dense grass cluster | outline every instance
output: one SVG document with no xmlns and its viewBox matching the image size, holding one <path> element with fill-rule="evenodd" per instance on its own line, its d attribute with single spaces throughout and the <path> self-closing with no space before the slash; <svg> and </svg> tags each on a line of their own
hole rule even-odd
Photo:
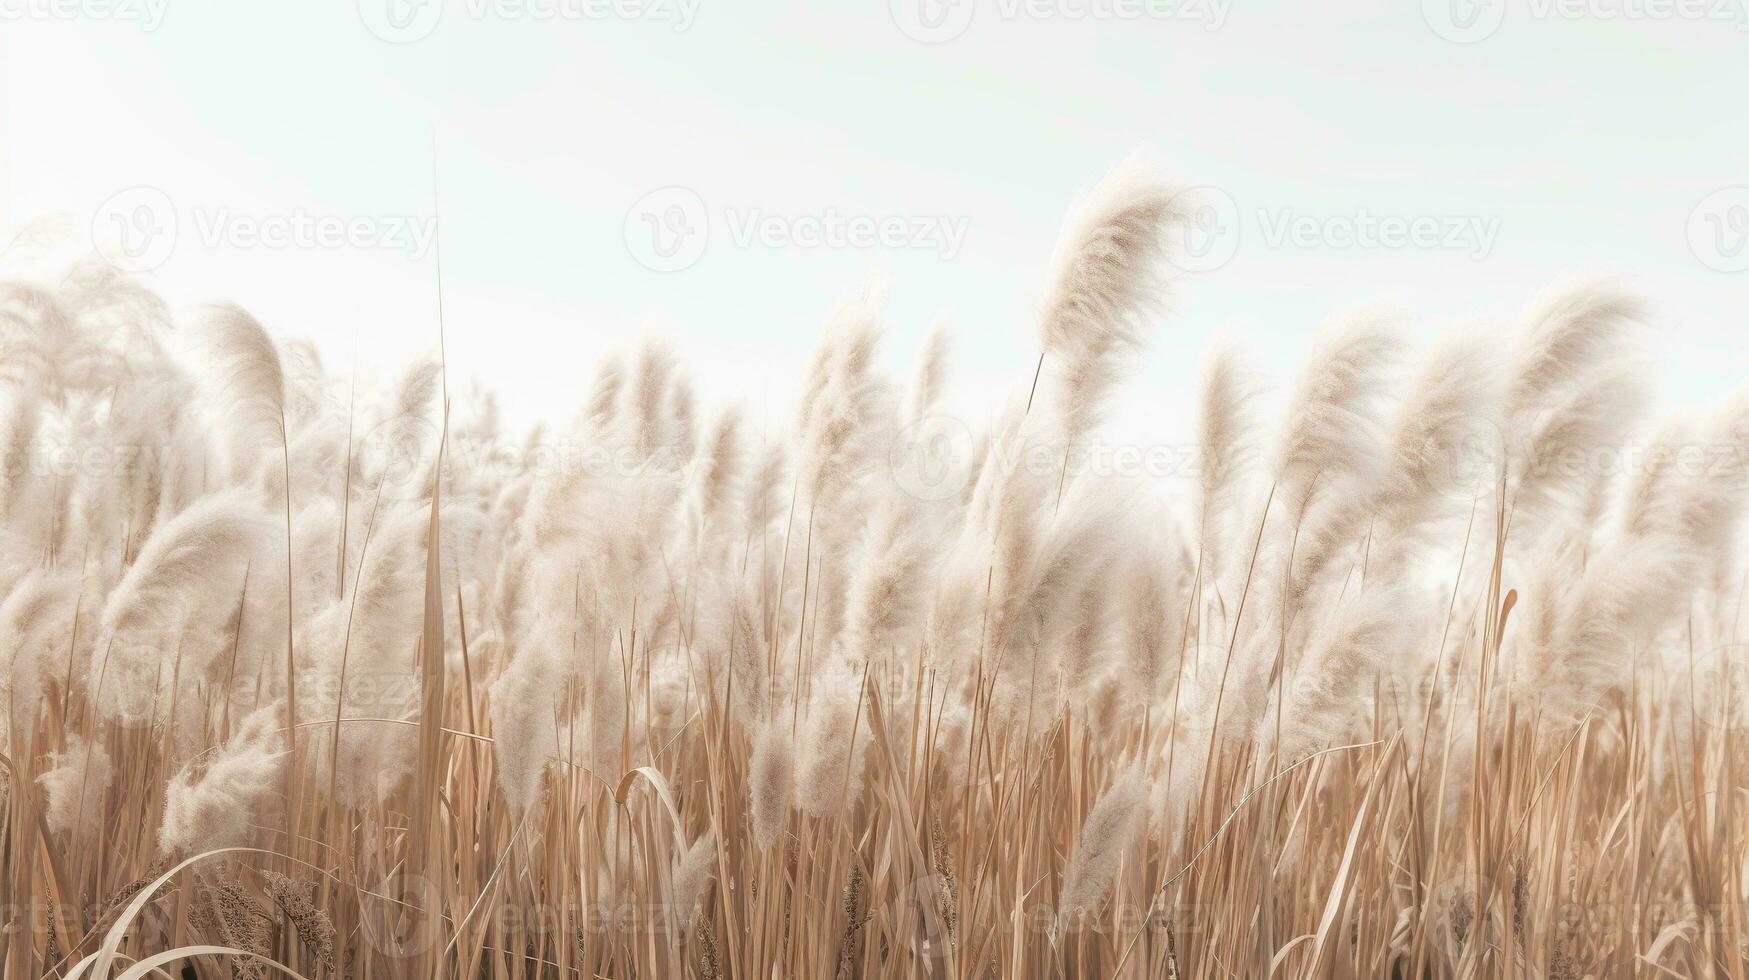
<svg viewBox="0 0 1749 980">
<path fill-rule="evenodd" d="M 1749 976 L 1742 534 L 1749 461 L 1749 401 L 1649 425 L 1641 409 L 1637 302 L 1601 283 L 1556 289 L 1505 330 L 1469 330 L 1411 354 L 1388 314 L 1348 315 L 1323 328 L 1277 419 L 1260 418 L 1257 379 L 1233 346 L 1210 346 L 1189 476 L 1162 486 L 1087 464 L 1104 405 L 1166 307 L 1175 241 L 1196 202 L 1135 164 L 1117 170 L 1073 207 L 1040 292 L 1036 368 L 979 422 L 944 416 L 948 338 L 933 333 L 906 380 L 881 373 L 882 289 L 862 289 L 834 310 L 787 425 L 699 409 L 676 357 L 652 343 L 599 366 L 572 421 L 517 435 L 440 359 L 414 364 L 388 384 L 362 384 L 230 306 L 170 314 L 146 287 L 92 262 L 0 284 L 0 658 L 4 657 L 0 970 L 5 976 L 606 977 Z"/>
</svg>

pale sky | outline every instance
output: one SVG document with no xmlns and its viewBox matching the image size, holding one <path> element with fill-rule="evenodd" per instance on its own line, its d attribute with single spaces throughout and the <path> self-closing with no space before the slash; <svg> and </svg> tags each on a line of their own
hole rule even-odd
<svg viewBox="0 0 1749 980">
<path fill-rule="evenodd" d="M 279 333 L 312 335 L 333 362 L 392 365 L 435 344 L 437 275 L 429 246 L 434 142 L 441 188 L 445 318 L 451 370 L 497 388 L 513 420 L 569 417 L 600 354 L 651 330 L 671 340 L 711 401 L 737 395 L 775 420 L 787 416 L 805 356 L 833 302 L 878 270 L 892 295 L 887 361 L 902 372 L 938 312 L 954 323 L 956 406 L 977 415 L 1027 379 L 1036 354 L 1033 309 L 1058 226 L 1075 192 L 1139 149 L 1183 183 L 1213 188 L 1206 268 L 1186 281 L 1110 421 L 1117 438 L 1172 438 L 1186 432 L 1197 361 L 1210 334 L 1224 327 L 1277 377 L 1292 369 L 1317 323 L 1356 304 L 1392 304 L 1416 316 L 1418 332 L 1510 319 L 1548 282 L 1577 272 L 1626 275 L 1656 310 L 1655 349 L 1672 402 L 1714 399 L 1745 380 L 1749 299 L 1749 34 L 1741 0 L 1446 0 L 1296 4 L 1244 0 L 937 0 L 731 5 L 715 0 L 340 0 L 271 4 L 186 0 L 0 0 L 0 224 L 66 211 L 77 229 L 135 249 L 149 279 L 176 301 L 234 298 Z"/>
</svg>

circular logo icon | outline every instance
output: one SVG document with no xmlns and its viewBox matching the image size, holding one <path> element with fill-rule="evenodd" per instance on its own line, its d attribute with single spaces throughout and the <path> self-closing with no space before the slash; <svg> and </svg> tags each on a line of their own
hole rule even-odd
<svg viewBox="0 0 1749 980">
<path fill-rule="evenodd" d="M 890 921 L 906 923 L 920 939 L 917 949 L 925 958 L 936 959 L 947 957 L 957 945 L 958 880 L 938 871 L 913 879 L 908 885 L 900 887 L 885 905 Z"/>
<path fill-rule="evenodd" d="M 1716 191 L 1699 202 L 1690 212 L 1686 226 L 1686 236 L 1690 250 L 1701 263 L 1714 270 L 1724 272 L 1742 272 L 1749 269 L 1749 186 L 1735 186 Z"/>
<path fill-rule="evenodd" d="M 1205 748 L 1216 724 L 1228 735 L 1239 733 L 1236 708 L 1229 702 L 1223 703 L 1232 693 L 1222 691 L 1221 680 L 1230 657 L 1227 642 L 1200 642 L 1186 647 L 1180 660 L 1182 674 L 1177 680 L 1178 688 L 1172 695 L 1159 723 L 1188 744 Z M 1172 683 L 1169 675 L 1161 679 L 1161 683 Z M 1243 650 L 1233 652 L 1234 657 L 1244 656 Z"/>
<path fill-rule="evenodd" d="M 1238 204 L 1231 195 L 1218 187 L 1199 186 L 1185 189 L 1175 196 L 1174 202 L 1185 214 L 1184 220 L 1174 226 L 1175 237 L 1169 241 L 1169 262 L 1183 272 L 1196 273 L 1212 271 L 1226 265 L 1237 252 L 1241 237 L 1241 218 Z"/>
<path fill-rule="evenodd" d="M 429 491 L 438 452 L 441 434 L 437 426 L 427 419 L 417 415 L 401 415 L 380 422 L 362 436 L 356 450 L 365 492 L 373 496 L 380 492 L 384 500 L 399 501 L 423 499 Z"/>
<path fill-rule="evenodd" d="M 959 419 L 943 415 L 931 415 L 922 418 L 900 430 L 889 448 L 888 462 L 894 481 L 902 490 L 916 499 L 929 501 L 946 500 L 964 491 L 971 473 L 977 443 L 970 429 Z"/>
<path fill-rule="evenodd" d="M 1460 44 L 1475 43 L 1486 39 L 1496 33 L 1503 23 L 1506 15 L 1506 0 L 1422 0 L 1422 14 L 1426 23 L 1441 39 Z"/>
<path fill-rule="evenodd" d="M 136 273 L 152 270 L 164 264 L 174 252 L 177 240 L 178 220 L 175 206 L 168 194 L 159 188 L 141 185 L 120 191 L 105 199 L 93 213 L 90 230 L 93 246 L 104 260 L 122 271 Z"/>
<path fill-rule="evenodd" d="M 913 40 L 927 44 L 945 43 L 963 34 L 970 24 L 974 13 L 974 0 L 890 0 L 890 14 L 895 24 L 902 33 Z"/>
<path fill-rule="evenodd" d="M 129 728 L 147 724 L 155 717 L 158 706 L 169 688 L 169 659 L 162 648 L 146 643 L 127 641 L 112 644 L 99 672 L 97 694 L 104 706 L 106 716 Z"/>
<path fill-rule="evenodd" d="M 640 198 L 627 212 L 624 223 L 624 239 L 628 251 L 639 264 L 653 271 L 666 272 L 680 271 L 693 265 L 702 257 L 709 240 L 709 218 L 704 199 L 688 187 L 670 186 L 653 191 Z"/>
<path fill-rule="evenodd" d="M 1691 704 L 1695 719 L 1700 726 L 1726 732 L 1749 731 L 1749 645 L 1733 644 L 1719 647 L 1701 656 L 1694 662 L 1690 689 L 1693 693 L 1683 692 L 1681 701 Z"/>
<path fill-rule="evenodd" d="M 1429 490 L 1449 497 L 1469 499 L 1482 487 L 1490 485 L 1495 478 L 1505 450 L 1505 436 L 1497 422 L 1491 417 L 1466 415 L 1425 434 L 1423 445 L 1413 448 L 1422 462 L 1420 473 Z"/>
<path fill-rule="evenodd" d="M 438 915 L 439 894 L 431 882 L 422 875 L 394 871 L 378 887 L 360 893 L 360 931 L 373 949 L 382 956 L 393 959 L 415 957 L 434 948 L 442 936 L 442 922 L 425 922 L 424 917 Z"/>
<path fill-rule="evenodd" d="M 411 44 L 427 38 L 436 28 L 442 16 L 442 0 L 357 0 L 358 16 L 367 29 L 378 38 L 391 44 Z"/>
<path fill-rule="evenodd" d="M 1452 872 L 1429 890 L 1425 908 L 1428 916 L 1427 930 L 1431 947 L 1447 958 L 1449 964 L 1454 965 L 1462 961 L 1466 948 L 1503 949 L 1511 942 L 1511 920 L 1516 897 L 1506 882 L 1498 881 L 1469 869 Z"/>
</svg>

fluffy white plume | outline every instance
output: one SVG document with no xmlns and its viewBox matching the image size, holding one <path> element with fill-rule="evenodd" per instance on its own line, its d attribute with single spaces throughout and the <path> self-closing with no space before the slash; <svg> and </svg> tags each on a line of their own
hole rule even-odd
<svg viewBox="0 0 1749 980">
<path fill-rule="evenodd" d="M 1059 905 L 1061 922 L 1067 922 L 1074 916 L 1091 912 L 1106 898 L 1126 854 L 1143 825 L 1144 810 L 1149 799 L 1148 784 L 1139 772 L 1131 770 L 1119 775 L 1090 810 L 1083 824 L 1078 845 L 1065 875 Z"/>
<path fill-rule="evenodd" d="M 259 818 L 259 811 L 281 777 L 283 740 L 274 727 L 279 716 L 276 708 L 269 707 L 253 714 L 241 724 L 236 734 L 203 763 L 204 772 L 184 771 L 172 778 L 166 790 L 164 812 L 158 835 L 159 851 L 170 855 L 198 847 L 202 849 L 236 845 L 247 839 L 250 824 Z"/>
<path fill-rule="evenodd" d="M 717 857 L 717 841 L 714 829 L 701 835 L 675 858 L 671 874 L 673 885 L 673 905 L 680 927 L 688 926 L 696 914 L 706 892 L 715 876 Z"/>
<path fill-rule="evenodd" d="M 114 773 L 111 756 L 102 744 L 74 735 L 69 738 L 64 748 L 49 757 L 47 770 L 37 778 L 47 796 L 46 819 L 51 830 L 78 838 L 94 832 L 100 824 L 104 809 L 104 799 Z"/>
<path fill-rule="evenodd" d="M 786 724 L 774 721 L 768 724 L 756 735 L 750 760 L 748 776 L 753 833 L 755 841 L 761 849 L 768 849 L 776 843 L 792 801 L 795 785 L 795 748 L 793 739 Z"/>
</svg>

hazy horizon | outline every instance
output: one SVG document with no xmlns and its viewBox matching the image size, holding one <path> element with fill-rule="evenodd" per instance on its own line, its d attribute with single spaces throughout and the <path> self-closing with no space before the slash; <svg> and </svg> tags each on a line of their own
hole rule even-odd
<svg viewBox="0 0 1749 980">
<path fill-rule="evenodd" d="M 1237 3 L 880 4 L 858 12 L 723 10 L 706 3 L 452 3 L 443 9 L 403 0 L 267 11 L 188 0 L 130 0 L 117 6 L 8 0 L 0 27 L 0 219 L 9 225 L 61 210 L 82 234 L 146 207 L 174 215 L 175 236 L 147 257 L 147 281 L 175 301 L 235 299 L 281 336 L 311 336 L 333 364 L 394 365 L 409 348 L 435 348 L 432 160 L 440 165 L 445 303 L 450 361 L 503 395 L 511 421 L 568 419 L 581 395 L 580 367 L 645 331 L 668 337 L 707 378 L 707 400 L 741 399 L 767 418 L 787 413 L 800 366 L 831 306 L 876 271 L 892 284 L 888 364 L 908 364 L 933 317 L 953 324 L 955 389 L 971 408 L 1024 382 L 1033 356 L 1037 287 L 1062 216 L 1077 193 L 1140 148 L 1183 183 L 1214 188 L 1209 269 L 1189 279 L 1110 418 L 1112 439 L 1181 439 L 1201 348 L 1224 328 L 1282 381 L 1319 320 L 1359 304 L 1397 305 L 1428 331 L 1465 323 L 1503 325 L 1556 278 L 1619 274 L 1653 306 L 1655 359 L 1672 402 L 1697 405 L 1725 393 L 1749 350 L 1739 313 L 1749 275 L 1749 134 L 1728 107 L 1749 82 L 1742 23 L 1607 4 L 1497 8 L 1421 4 L 1358 12 Z M 656 212 L 710 228 L 673 257 L 660 256 Z M 295 238 L 297 222 L 365 220 L 352 244 Z M 1439 34 L 1470 23 L 1468 44 Z"/>
</svg>

